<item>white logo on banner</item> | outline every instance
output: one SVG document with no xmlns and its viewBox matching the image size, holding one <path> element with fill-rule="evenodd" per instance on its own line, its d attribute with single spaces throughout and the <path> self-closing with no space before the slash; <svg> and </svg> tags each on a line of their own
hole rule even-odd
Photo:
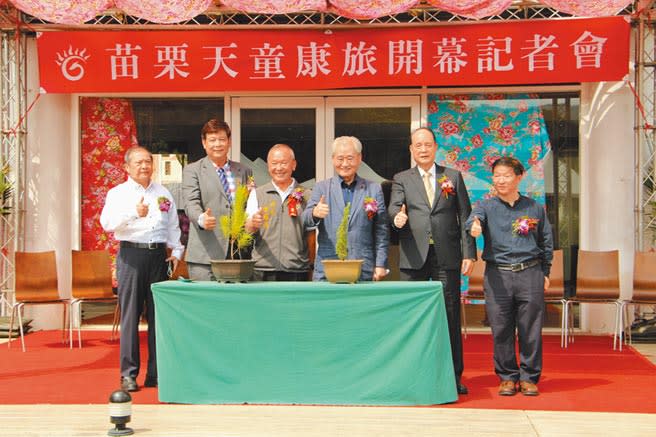
<svg viewBox="0 0 656 437">
<path fill-rule="evenodd" d="M 73 50 L 70 45 L 68 49 L 61 53 L 57 53 L 57 58 L 56 62 L 61 68 L 61 72 L 66 79 L 70 81 L 78 81 L 85 75 L 84 65 L 90 57 L 85 55 L 86 49 L 81 50 L 77 49 Z"/>
</svg>

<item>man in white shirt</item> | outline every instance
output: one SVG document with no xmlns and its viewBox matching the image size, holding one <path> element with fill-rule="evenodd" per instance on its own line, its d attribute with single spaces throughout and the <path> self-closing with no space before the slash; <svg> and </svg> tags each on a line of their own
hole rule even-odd
<svg viewBox="0 0 656 437">
<path fill-rule="evenodd" d="M 121 312 L 120 357 L 121 387 L 128 391 L 137 391 L 139 387 L 136 381 L 140 368 L 139 339 L 138 325 L 145 303 L 148 325 L 148 361 L 145 387 L 157 387 L 154 304 L 150 284 L 167 279 L 167 262 L 172 261 L 174 270 L 185 248 L 180 244 L 179 220 L 176 207 L 170 192 L 161 185 L 151 181 L 153 170 L 153 158 L 149 151 L 141 147 L 132 147 L 125 154 L 125 168 L 129 176 L 127 181 L 109 190 L 100 219 L 101 225 L 106 231 L 114 233 L 114 238 L 120 242 L 120 249 L 117 258 L 118 296 Z M 172 248 L 172 255 L 167 258 L 167 247 Z"/>
</svg>

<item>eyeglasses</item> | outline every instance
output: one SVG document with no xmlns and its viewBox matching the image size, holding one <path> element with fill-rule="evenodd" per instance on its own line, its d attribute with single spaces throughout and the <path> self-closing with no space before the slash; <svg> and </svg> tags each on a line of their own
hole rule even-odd
<svg viewBox="0 0 656 437">
<path fill-rule="evenodd" d="M 355 156 L 351 155 L 349 156 L 340 156 L 334 157 L 334 160 L 339 164 L 341 164 L 345 162 L 350 164 L 354 162 L 356 158 Z"/>
</svg>

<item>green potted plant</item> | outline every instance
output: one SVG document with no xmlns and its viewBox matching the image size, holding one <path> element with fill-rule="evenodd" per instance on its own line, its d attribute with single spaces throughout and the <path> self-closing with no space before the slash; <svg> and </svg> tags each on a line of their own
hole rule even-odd
<svg viewBox="0 0 656 437">
<path fill-rule="evenodd" d="M 9 164 L 5 163 L 0 166 L 0 214 L 5 215 L 11 213 L 11 208 L 9 204 L 11 198 L 13 185 L 9 179 L 9 175 L 11 170 Z"/>
<path fill-rule="evenodd" d="M 345 208 L 339 225 L 336 234 L 336 243 L 335 248 L 338 260 L 322 260 L 325 275 L 328 281 L 334 283 L 353 283 L 357 282 L 360 276 L 363 262 L 361 259 L 348 259 L 348 221 L 351 207 L 351 203 L 348 203 Z"/>
<path fill-rule="evenodd" d="M 236 189 L 234 203 L 230 214 L 219 216 L 219 222 L 221 231 L 225 238 L 227 238 L 229 243 L 229 258 L 224 260 L 211 260 L 212 271 L 217 280 L 221 282 L 247 282 L 252 275 L 255 261 L 248 259 L 241 259 L 244 250 L 250 247 L 254 240 L 254 235 L 246 230 L 246 222 L 247 218 L 246 209 L 246 205 L 249 194 L 249 190 L 247 185 L 239 184 Z"/>
</svg>

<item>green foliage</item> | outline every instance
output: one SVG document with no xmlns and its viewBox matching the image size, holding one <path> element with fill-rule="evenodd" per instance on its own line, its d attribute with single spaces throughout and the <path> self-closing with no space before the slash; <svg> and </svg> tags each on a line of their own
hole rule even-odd
<svg viewBox="0 0 656 437">
<path fill-rule="evenodd" d="M 9 164 L 4 164 L 0 166 L 0 213 L 4 214 L 10 212 L 10 209 L 7 205 L 11 197 L 13 187 L 11 181 L 9 180 L 10 168 Z"/>
<path fill-rule="evenodd" d="M 253 235 L 246 231 L 245 226 L 247 217 L 246 210 L 246 205 L 249 195 L 248 186 L 239 184 L 236 189 L 234 201 L 230 215 L 222 215 L 219 219 L 221 231 L 225 238 L 228 238 L 230 243 L 230 254 L 232 260 L 241 250 L 251 245 L 254 239 Z"/>
<path fill-rule="evenodd" d="M 341 260 L 345 260 L 348 256 L 348 221 L 350 213 L 351 203 L 349 202 L 344 209 L 342 218 L 339 226 L 337 230 L 336 239 L 336 251 L 337 257 Z"/>
<path fill-rule="evenodd" d="M 244 232 L 239 235 L 239 236 L 237 240 L 237 247 L 240 249 L 246 248 L 252 244 L 254 240 L 254 236 L 248 232 Z"/>
<path fill-rule="evenodd" d="M 231 217 L 228 215 L 224 215 L 219 218 L 219 220 L 221 231 L 224 236 L 225 237 L 229 239 L 231 234 L 230 232 L 231 226 Z"/>
<path fill-rule="evenodd" d="M 244 227 L 247 216 L 245 209 L 249 194 L 247 186 L 241 184 L 237 186 L 236 190 L 234 203 L 232 209 L 230 228 L 230 239 L 234 241 L 239 241 L 241 235 L 245 232 Z"/>
</svg>

